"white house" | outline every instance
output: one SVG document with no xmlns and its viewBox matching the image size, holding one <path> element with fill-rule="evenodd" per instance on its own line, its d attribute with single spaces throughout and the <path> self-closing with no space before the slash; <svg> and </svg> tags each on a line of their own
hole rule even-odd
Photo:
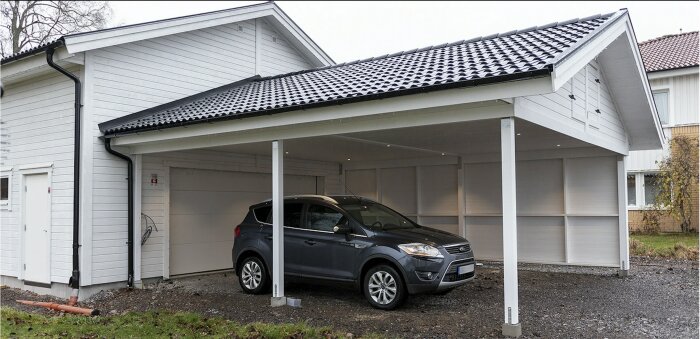
<svg viewBox="0 0 700 339">
<path fill-rule="evenodd" d="M 667 35 L 640 43 L 640 50 L 645 66 L 661 122 L 667 139 L 677 135 L 698 136 L 700 120 L 700 109 L 698 96 L 700 80 L 698 53 L 699 47 L 698 31 Z M 670 151 L 666 148 L 662 150 L 631 151 L 628 160 L 628 194 L 630 227 L 633 230 L 641 227 L 642 210 L 652 204 L 655 197 L 656 189 L 654 180 L 659 171 L 657 162 Z M 679 227 L 670 218 L 662 221 L 662 230 L 667 231 L 680 231 Z M 693 228 L 698 229 L 698 217 L 696 216 L 693 223 Z M 697 205 L 697 192 L 694 196 Z"/>
<path fill-rule="evenodd" d="M 240 8 L 68 36 L 2 61 L 2 139 L 2 174 L 8 178 L 9 190 L 2 212 L 0 272 L 3 284 L 63 296 L 79 286 L 82 299 L 102 289 L 136 285 L 147 279 L 231 268 L 232 227 L 242 219 L 250 204 L 271 197 L 276 211 L 283 193 L 352 193 L 374 198 L 425 224 L 468 237 L 479 259 L 504 260 L 504 334 L 518 333 L 517 261 L 615 267 L 624 275 L 629 269 L 625 156 L 632 150 L 660 149 L 664 140 L 627 10 L 336 65 L 323 51 L 272 2 Z M 277 288 L 274 298 L 284 298 L 283 267 L 275 261 L 273 283 Z M 151 219 L 157 227 L 142 246 L 141 237 Z M 76 83 L 82 108 L 76 118 L 74 111 Z M 275 224 L 276 244 L 281 244 L 282 225 Z M 59 72 L 57 67 L 77 75 L 77 83 Z M 75 181 L 74 155 L 78 155 L 79 180 Z M 274 257 L 283 260 L 283 248 L 279 246 Z M 46 65 L 52 52 L 57 68 Z"/>
</svg>

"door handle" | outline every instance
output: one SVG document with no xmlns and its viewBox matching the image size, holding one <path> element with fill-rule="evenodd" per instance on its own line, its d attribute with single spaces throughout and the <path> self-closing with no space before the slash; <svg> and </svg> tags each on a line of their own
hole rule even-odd
<svg viewBox="0 0 700 339">
<path fill-rule="evenodd" d="M 311 246 L 315 245 L 317 242 L 313 240 L 305 240 L 305 243 Z"/>
<path fill-rule="evenodd" d="M 270 240 L 274 239 L 273 238 L 273 236 L 272 235 L 269 235 L 265 236 L 265 239 Z"/>
</svg>

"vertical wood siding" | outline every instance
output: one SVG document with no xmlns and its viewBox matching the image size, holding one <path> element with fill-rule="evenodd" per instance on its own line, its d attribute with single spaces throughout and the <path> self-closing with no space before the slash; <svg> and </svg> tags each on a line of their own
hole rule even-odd
<svg viewBox="0 0 700 339">
<path fill-rule="evenodd" d="M 670 97 L 670 110 L 672 126 L 683 125 L 697 125 L 700 121 L 700 110 L 698 92 L 700 91 L 699 82 L 700 77 L 696 74 L 649 80 L 652 90 L 663 89 L 668 89 Z M 647 150 L 630 152 L 627 162 L 627 167 L 628 171 L 654 171 L 658 169 L 656 161 L 661 160 L 668 152 L 668 150 Z M 674 129 L 681 127 L 672 127 L 670 128 L 664 128 L 667 138 L 678 132 Z"/>
<path fill-rule="evenodd" d="M 87 142 L 93 142 L 92 261 L 91 284 L 105 283 L 125 280 L 127 269 L 126 225 L 127 221 L 126 163 L 106 153 L 97 127 L 99 123 L 201 92 L 255 75 L 256 48 L 262 48 L 262 65 L 266 75 L 295 71 L 309 67 L 309 63 L 281 38 L 273 29 L 265 25 L 261 30 L 263 45 L 256 47 L 256 27 L 254 19 L 190 32 L 114 46 L 89 52 L 87 59 L 94 71 L 87 75 L 92 83 L 92 103 L 88 106 L 93 119 L 93 135 L 86 137 Z M 143 188 L 150 188 L 144 191 L 144 213 L 150 213 L 158 222 L 162 222 L 157 190 L 153 192 L 149 183 L 151 171 L 161 173 L 152 160 L 144 160 Z M 163 254 L 157 250 L 159 238 L 155 234 L 144 248 L 142 253 L 144 277 L 159 275 Z"/>
<path fill-rule="evenodd" d="M 51 214 L 51 282 L 67 283 L 71 273 L 72 261 L 71 253 L 72 244 L 73 150 L 74 116 L 74 86 L 71 80 L 56 71 L 27 81 L 6 86 L 2 102 L 2 114 L 0 115 L 1 167 L 13 167 L 10 195 L 11 201 L 11 210 L 0 210 L 0 275 L 19 276 L 20 270 L 21 227 L 20 223 L 21 211 L 20 189 L 21 177 L 18 171 L 18 166 L 42 163 L 53 163 L 53 172 L 51 186 L 52 201 Z M 82 76 L 82 66 L 66 68 L 78 76 Z"/>
</svg>

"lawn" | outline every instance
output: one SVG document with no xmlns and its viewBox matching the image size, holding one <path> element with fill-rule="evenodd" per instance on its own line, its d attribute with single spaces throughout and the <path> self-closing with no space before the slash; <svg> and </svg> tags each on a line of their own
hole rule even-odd
<svg viewBox="0 0 700 339">
<path fill-rule="evenodd" d="M 630 236 L 630 244 L 631 254 L 636 255 L 697 260 L 698 258 L 698 233 L 683 234 L 669 233 L 656 234 L 658 235 L 634 234 Z"/>
<path fill-rule="evenodd" d="M 333 331 L 328 328 L 316 328 L 303 323 L 293 324 L 265 324 L 259 323 L 244 325 L 217 317 L 208 318 L 194 313 L 149 311 L 141 313 L 131 312 L 122 315 L 90 317 L 62 314 L 51 316 L 32 314 L 7 307 L 0 307 L 1 325 L 0 337 L 5 338 L 45 337 L 92 338 L 96 337 L 103 338 L 192 338 L 204 336 L 218 338 L 344 338 L 346 333 Z"/>
</svg>

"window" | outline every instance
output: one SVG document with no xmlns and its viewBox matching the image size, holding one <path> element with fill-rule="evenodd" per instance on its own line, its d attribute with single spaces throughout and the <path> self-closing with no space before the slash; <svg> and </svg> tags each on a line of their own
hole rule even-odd
<svg viewBox="0 0 700 339">
<path fill-rule="evenodd" d="M 258 208 L 254 210 L 255 218 L 260 222 L 264 222 L 269 223 L 271 220 L 271 211 L 272 207 L 270 206 L 264 206 Z"/>
<path fill-rule="evenodd" d="M 413 222 L 403 216 L 383 205 L 377 203 L 361 201 L 361 204 L 356 203 L 346 204 L 342 206 L 352 217 L 366 226 L 385 230 L 394 229 L 405 229 L 417 227 Z"/>
<path fill-rule="evenodd" d="M 669 95 L 669 91 L 658 91 L 653 93 L 653 97 L 655 102 L 658 114 L 662 125 L 668 125 L 670 120 Z"/>
<path fill-rule="evenodd" d="M 307 224 L 306 229 L 333 232 L 333 227 L 344 221 L 344 216 L 339 212 L 325 206 L 319 205 L 311 205 L 308 210 L 307 215 Z"/>
<path fill-rule="evenodd" d="M 0 206 L 4 209 L 10 209 L 10 195 L 11 191 L 10 187 L 11 185 L 10 174 L 2 174 L 0 177 Z"/>
<path fill-rule="evenodd" d="M 303 204 L 301 203 L 285 203 L 284 208 L 284 226 L 299 228 L 301 224 L 301 219 Z M 269 206 L 264 206 L 257 209 L 253 212 L 258 220 L 268 224 L 273 224 L 272 207 L 271 205 Z"/>
<path fill-rule="evenodd" d="M 658 175 L 654 174 L 644 174 L 644 191 L 645 205 L 649 205 L 653 204 L 659 191 L 658 179 Z"/>
<path fill-rule="evenodd" d="M 627 185 L 628 205 L 631 206 L 635 206 L 637 205 L 636 198 L 636 176 L 633 174 L 627 176 Z"/>
</svg>

